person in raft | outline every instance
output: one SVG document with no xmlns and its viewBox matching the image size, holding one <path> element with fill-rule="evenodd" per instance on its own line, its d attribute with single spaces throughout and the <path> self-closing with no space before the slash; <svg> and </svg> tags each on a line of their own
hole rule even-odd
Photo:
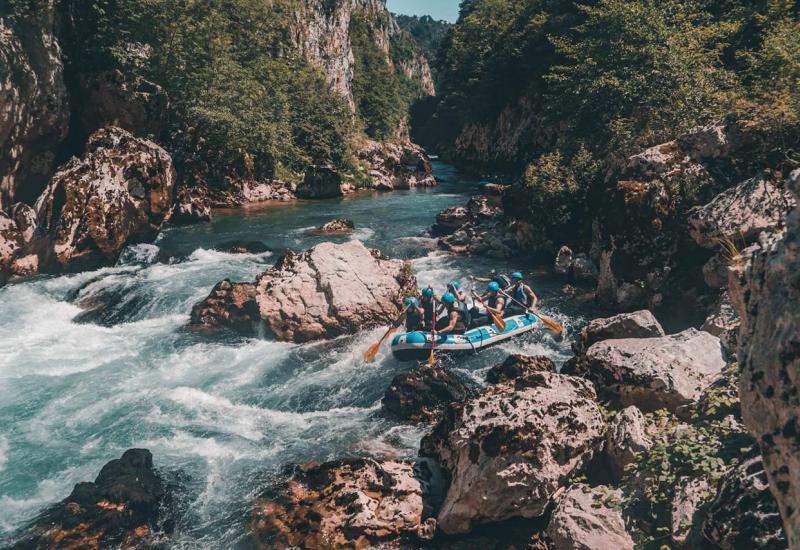
<svg viewBox="0 0 800 550">
<path fill-rule="evenodd" d="M 468 297 L 466 292 L 460 289 L 460 285 L 457 279 L 449 282 L 447 286 L 447 290 L 455 296 L 458 301 L 465 303 L 467 302 Z"/>
<path fill-rule="evenodd" d="M 499 286 L 501 290 L 506 291 L 510 288 L 512 284 L 512 280 L 508 276 L 503 273 L 498 273 L 494 268 L 488 272 L 487 277 L 482 277 L 470 276 L 471 279 L 478 282 L 482 282 L 487 283 L 492 282 L 496 282 Z"/>
<path fill-rule="evenodd" d="M 486 292 L 480 296 L 490 311 L 503 318 L 506 310 L 506 298 L 500 293 L 501 287 L 496 281 L 491 281 L 487 286 Z M 473 326 L 477 327 L 491 324 L 492 321 L 488 311 L 483 313 L 475 306 L 471 311 L 473 318 Z"/>
<path fill-rule="evenodd" d="M 407 333 L 408 332 L 422 331 L 423 327 L 424 311 L 419 301 L 416 297 L 408 297 L 405 299 L 406 311 L 406 317 L 405 324 Z"/>
<path fill-rule="evenodd" d="M 448 292 L 443 295 L 441 300 L 445 307 L 446 313 L 441 322 L 437 319 L 437 334 L 446 334 L 450 333 L 457 334 L 463 334 L 470 325 L 471 321 L 470 313 L 466 303 L 459 301 L 453 293 Z"/>
<path fill-rule="evenodd" d="M 519 272 L 515 272 L 510 275 L 513 282 L 512 287 L 505 292 L 510 296 L 506 313 L 507 316 L 524 314 L 530 310 L 535 309 L 538 303 L 538 298 L 534 291 L 527 285 L 523 282 L 524 276 Z"/>
<path fill-rule="evenodd" d="M 423 289 L 421 293 L 421 308 L 423 312 L 422 325 L 422 329 L 428 331 L 432 328 L 434 307 L 437 309 L 437 319 L 443 317 L 444 311 L 436 297 L 433 290 L 430 286 Z"/>
</svg>

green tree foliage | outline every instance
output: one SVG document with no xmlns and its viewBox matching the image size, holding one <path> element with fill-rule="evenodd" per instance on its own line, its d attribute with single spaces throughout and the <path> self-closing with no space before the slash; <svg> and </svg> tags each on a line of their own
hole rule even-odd
<svg viewBox="0 0 800 550">
<path fill-rule="evenodd" d="M 399 27 L 414 39 L 405 41 L 408 45 L 426 57 L 431 63 L 431 68 L 434 79 L 438 87 L 439 81 L 439 74 L 435 62 L 441 45 L 452 25 L 445 21 L 436 20 L 429 16 L 411 16 L 394 14 Z"/>
</svg>

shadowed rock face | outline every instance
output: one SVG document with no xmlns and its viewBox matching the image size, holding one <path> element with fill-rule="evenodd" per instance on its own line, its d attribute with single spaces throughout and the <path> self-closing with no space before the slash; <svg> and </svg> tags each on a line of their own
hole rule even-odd
<svg viewBox="0 0 800 550">
<path fill-rule="evenodd" d="M 777 235 L 744 253 L 744 262 L 731 271 L 730 285 L 731 299 L 742 319 L 739 336 L 739 360 L 741 371 L 739 386 L 743 419 L 750 433 L 759 441 L 770 488 L 780 507 L 790 548 L 800 545 L 800 412 L 800 314 L 800 209 L 796 209 L 787 217 L 786 230 L 782 237 Z M 797 195 L 800 184 L 800 170 L 795 170 L 786 185 Z"/>
<path fill-rule="evenodd" d="M 56 3 L 52 0 L 32 0 L 22 17 L 12 23 L 8 20 L 0 25 L 0 66 L 7 70 L 0 71 L 0 208 L 6 208 L 16 201 L 33 202 L 44 187 L 55 169 L 58 146 L 67 135 L 69 119 L 68 97 L 63 77 L 64 69 L 57 34 L 57 16 Z"/>
<path fill-rule="evenodd" d="M 581 331 L 579 340 L 574 347 L 577 354 L 585 353 L 592 345 L 600 341 L 612 339 L 657 337 L 664 336 L 665 332 L 660 324 L 649 310 L 641 310 L 636 312 L 620 314 L 609 318 L 594 319 L 585 327 Z"/>
<path fill-rule="evenodd" d="M 121 128 L 109 127 L 100 130 L 91 136 L 84 157 L 71 161 L 56 174 L 35 205 L 41 227 L 52 242 L 55 268 L 65 270 L 84 269 L 115 262 L 124 247 L 129 244 L 154 239 L 169 212 L 175 180 L 175 172 L 170 155 L 155 143 L 137 138 Z"/>
<path fill-rule="evenodd" d="M 792 547 L 787 545 L 777 504 L 770 490 L 761 457 L 757 456 L 746 460 L 726 474 L 719 484 L 716 498 L 709 507 L 708 516 L 703 525 L 703 533 L 708 540 L 724 550 L 737 550 L 743 548 L 755 548 L 771 550 L 782 550 Z"/>
<path fill-rule="evenodd" d="M 446 497 L 438 516 L 439 525 L 445 534 L 466 533 L 478 524 L 518 517 L 533 518 L 543 514 L 555 492 L 566 477 L 587 462 L 601 443 L 605 426 L 590 383 L 579 378 L 546 372 L 536 372 L 507 383 L 489 387 L 480 396 L 449 408 L 444 417 L 422 442 L 420 453 L 437 459 L 449 473 L 451 481 Z"/>
<path fill-rule="evenodd" d="M 451 370 L 434 366 L 422 365 L 407 372 L 397 375 L 386 390 L 382 403 L 383 410 L 389 415 L 404 420 L 415 422 L 428 422 L 437 420 L 441 415 L 444 408 L 449 404 L 459 402 L 473 395 L 472 388 Z"/>
<path fill-rule="evenodd" d="M 245 334 L 253 334 L 261 320 L 255 298 L 255 285 L 251 283 L 233 283 L 228 278 L 217 284 L 206 299 L 194 306 L 191 313 L 191 322 L 193 326 L 205 329 L 212 329 L 227 327 Z"/>
<path fill-rule="evenodd" d="M 508 357 L 504 362 L 494 366 L 487 372 L 486 377 L 487 382 L 491 384 L 495 384 L 514 380 L 536 372 L 556 372 L 556 367 L 552 360 L 544 356 L 529 356 L 514 354 Z"/>
<path fill-rule="evenodd" d="M 302 548 L 310 550 L 322 550 L 332 548 L 372 548 L 379 544 L 395 544 L 432 538 L 435 531 L 435 520 L 431 517 L 441 483 L 436 470 L 427 462 L 380 462 L 370 459 L 352 459 L 321 464 L 311 463 L 296 468 L 293 476 L 286 484 L 268 491 L 255 501 L 250 530 L 255 544 L 260 548 Z"/>
<path fill-rule="evenodd" d="M 621 503 L 623 498 L 622 492 L 605 486 L 591 487 L 585 484 L 577 484 L 570 487 L 559 499 L 546 531 L 552 542 L 553 550 L 633 550 L 635 543 L 625 527 L 625 522 L 619 507 L 612 508 L 611 502 Z"/>
<path fill-rule="evenodd" d="M 601 395 L 611 399 L 621 406 L 635 405 L 647 412 L 663 407 L 676 413 L 681 406 L 690 404 L 697 400 L 705 389 L 718 378 L 726 363 L 719 339 L 705 332 L 689 329 L 678 334 L 656 338 L 637 338 L 605 340 L 592 345 L 586 353 L 585 361 Z"/>
<path fill-rule="evenodd" d="M 618 413 L 610 423 L 606 437 L 606 452 L 613 472 L 618 480 L 623 476 L 625 466 L 636 461 L 639 456 L 649 450 L 653 444 L 646 432 L 645 418 L 641 411 L 635 406 L 630 406 Z"/>
<path fill-rule="evenodd" d="M 165 496 L 165 487 L 153 469 L 152 454 L 146 449 L 132 449 L 125 452 L 120 459 L 113 460 L 104 466 L 94 482 L 83 482 L 76 485 L 70 496 L 47 511 L 27 529 L 16 543 L 14 548 L 74 548 L 97 549 L 121 546 L 123 548 L 154 548 L 158 541 L 155 533 L 159 519 L 159 508 Z"/>
</svg>

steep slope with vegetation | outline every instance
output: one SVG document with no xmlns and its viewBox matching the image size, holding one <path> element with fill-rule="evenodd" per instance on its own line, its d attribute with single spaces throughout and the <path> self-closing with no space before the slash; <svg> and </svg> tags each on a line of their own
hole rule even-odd
<svg viewBox="0 0 800 550">
<path fill-rule="evenodd" d="M 431 62 L 431 70 L 435 81 L 438 82 L 439 72 L 435 62 L 441 45 L 452 25 L 445 21 L 434 19 L 429 15 L 415 16 L 395 14 L 394 17 L 399 27 L 404 31 L 411 35 L 423 56 L 424 56 Z"/>
</svg>

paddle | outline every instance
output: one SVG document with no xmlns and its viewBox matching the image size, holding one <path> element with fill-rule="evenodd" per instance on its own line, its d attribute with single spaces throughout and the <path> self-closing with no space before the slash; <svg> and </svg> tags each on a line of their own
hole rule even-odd
<svg viewBox="0 0 800 550">
<path fill-rule="evenodd" d="M 437 317 L 436 306 L 436 302 L 434 298 L 432 301 L 432 317 L 431 336 L 432 340 L 431 345 L 431 352 L 429 357 L 424 366 L 434 366 L 436 361 L 435 360 L 435 353 L 436 331 Z"/>
<path fill-rule="evenodd" d="M 503 319 L 498 315 L 489 309 L 489 308 L 482 298 L 473 291 L 472 293 L 474 298 L 476 298 L 479 302 L 486 310 L 492 319 L 493 322 L 501 332 L 505 331 L 507 325 Z"/>
<path fill-rule="evenodd" d="M 373 362 L 382 344 L 392 333 L 396 331 L 399 325 L 411 306 L 409 305 L 404 309 L 390 327 L 378 341 L 372 344 L 364 354 L 364 362 Z"/>
<path fill-rule="evenodd" d="M 501 294 L 502 294 L 513 302 L 538 318 L 548 329 L 557 334 L 561 334 L 563 331 L 563 326 L 553 319 L 546 317 L 534 310 L 529 308 L 505 292 L 501 290 Z"/>
</svg>

